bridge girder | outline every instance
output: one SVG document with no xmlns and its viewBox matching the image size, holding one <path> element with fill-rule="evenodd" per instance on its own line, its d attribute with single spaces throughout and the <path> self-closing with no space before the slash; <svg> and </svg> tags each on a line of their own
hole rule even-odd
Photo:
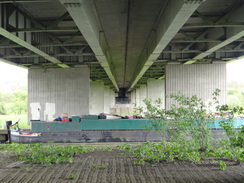
<svg viewBox="0 0 244 183">
<path fill-rule="evenodd" d="M 102 1 L 96 0 L 11 0 L 0 1 L 0 55 L 2 61 L 27 68 L 35 67 L 48 68 L 89 66 L 91 70 L 91 80 L 104 80 L 106 84 L 116 89 L 123 88 L 131 89 L 146 82 L 147 78 L 163 78 L 165 65 L 169 62 L 177 62 L 183 64 L 211 63 L 215 60 L 220 60 L 226 62 L 243 57 L 244 47 L 244 23 L 243 19 L 244 5 L 244 0 L 157 0 L 153 1 L 143 0 L 106 0 Z"/>
</svg>

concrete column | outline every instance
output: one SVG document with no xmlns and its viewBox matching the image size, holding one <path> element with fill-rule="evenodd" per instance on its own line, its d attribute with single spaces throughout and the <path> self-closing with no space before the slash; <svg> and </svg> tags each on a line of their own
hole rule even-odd
<svg viewBox="0 0 244 183">
<path fill-rule="evenodd" d="M 147 98 L 147 86 L 145 85 L 141 85 L 140 88 L 140 107 L 145 107 L 145 103 L 142 101 Z"/>
<path fill-rule="evenodd" d="M 131 92 L 131 104 L 134 106 L 136 102 L 136 96 L 135 95 L 136 91 L 134 90 L 135 91 Z"/>
<path fill-rule="evenodd" d="M 166 94 L 169 95 L 173 93 L 177 93 L 180 92 L 185 95 L 188 96 L 196 95 L 200 98 L 205 102 L 212 100 L 212 93 L 217 89 L 221 89 L 221 94 L 219 98 L 220 104 L 226 104 L 227 93 L 226 86 L 226 63 L 222 62 L 211 64 L 203 64 L 181 65 L 176 65 L 171 64 L 166 66 Z M 166 100 L 166 109 L 169 109 L 174 102 L 168 98 Z"/>
<path fill-rule="evenodd" d="M 140 107 L 141 105 L 140 92 L 140 88 L 137 88 L 136 91 L 136 103 L 135 101 L 136 106 L 134 107 Z"/>
<path fill-rule="evenodd" d="M 28 121 L 33 120 L 39 120 L 52 121 L 63 113 L 68 113 L 69 117 L 72 115 L 81 115 L 89 113 L 89 92 L 90 84 L 89 80 L 90 76 L 90 72 L 88 66 L 83 68 L 51 69 L 29 69 L 28 72 Z"/>
<path fill-rule="evenodd" d="M 134 107 L 135 107 L 136 101 L 136 90 L 134 90 L 133 93 L 133 104 L 132 102 L 133 106 Z"/>
<path fill-rule="evenodd" d="M 104 111 L 102 112 L 109 113 L 110 113 L 110 88 L 106 86 L 104 88 Z"/>
<path fill-rule="evenodd" d="M 114 90 L 110 89 L 110 108 L 116 107 L 115 106 L 115 94 Z"/>
<path fill-rule="evenodd" d="M 147 83 L 147 87 L 148 95 L 147 93 L 148 99 L 151 99 L 152 101 L 153 102 L 158 99 L 160 98 L 162 102 L 162 108 L 165 108 L 165 80 L 148 79 Z"/>
<path fill-rule="evenodd" d="M 92 81 L 90 84 L 90 114 L 94 114 L 98 115 L 100 113 L 104 112 L 104 83 L 101 81 Z"/>
</svg>

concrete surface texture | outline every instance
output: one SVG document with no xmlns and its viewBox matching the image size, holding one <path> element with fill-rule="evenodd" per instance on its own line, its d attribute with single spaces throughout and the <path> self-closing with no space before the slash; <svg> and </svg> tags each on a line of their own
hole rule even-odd
<svg viewBox="0 0 244 183">
<path fill-rule="evenodd" d="M 95 82 L 91 82 L 90 87 L 90 109 L 89 114 L 94 114 L 98 115 L 100 113 L 104 112 L 104 102 L 105 104 L 104 97 L 104 83 L 101 81 L 93 81 Z"/>
<path fill-rule="evenodd" d="M 226 104 L 227 100 L 226 77 L 226 65 L 223 61 L 222 63 L 210 64 L 183 65 L 175 64 L 168 64 L 166 67 L 166 95 L 181 93 L 189 97 L 195 95 L 201 99 L 205 102 L 212 100 L 212 93 L 217 89 L 221 90 L 220 96 L 218 98 L 220 104 Z M 166 109 L 170 109 L 171 104 L 175 102 L 169 98 L 166 98 Z"/>
<path fill-rule="evenodd" d="M 89 105 L 90 71 L 88 67 L 81 68 L 54 69 L 30 69 L 28 75 L 28 104 L 29 108 L 28 115 L 28 120 L 41 120 L 52 121 L 63 113 L 68 113 L 69 116 L 76 115 L 89 114 Z"/>
</svg>

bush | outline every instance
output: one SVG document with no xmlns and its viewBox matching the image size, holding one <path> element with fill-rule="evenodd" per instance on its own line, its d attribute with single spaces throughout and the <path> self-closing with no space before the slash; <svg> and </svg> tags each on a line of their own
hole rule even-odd
<svg viewBox="0 0 244 183">
<path fill-rule="evenodd" d="M 21 114 L 26 114 L 27 112 L 27 105 L 26 101 L 16 101 L 16 102 L 11 104 L 9 108 L 9 112 L 12 114 L 18 114 L 16 115 Z"/>
<path fill-rule="evenodd" d="M 240 131 L 236 131 L 234 128 L 234 114 L 242 114 L 244 109 L 242 107 L 236 106 L 232 108 L 227 105 L 222 105 L 224 106 L 219 106 L 218 108 L 220 112 L 220 116 L 225 120 L 223 120 L 220 122 L 220 126 L 224 129 L 230 144 L 232 147 L 236 147 L 238 146 L 244 148 L 244 124 L 241 128 Z M 229 114 L 227 119 L 225 119 L 224 118 L 227 111 L 228 115 Z"/>
<path fill-rule="evenodd" d="M 146 128 L 155 131 L 165 139 L 164 141 L 158 143 L 148 142 L 133 148 L 125 146 L 127 151 L 128 151 L 138 158 L 137 162 L 141 164 L 147 162 L 151 163 L 163 161 L 167 161 L 171 162 L 176 160 L 185 161 L 197 162 L 202 159 L 206 159 L 210 157 L 214 161 L 218 162 L 220 166 L 220 170 L 224 170 L 226 168 L 226 164 L 221 160 L 232 160 L 237 162 L 244 161 L 244 125 L 240 131 L 235 131 L 233 127 L 233 118 L 235 113 L 243 113 L 243 108 L 238 106 L 230 109 L 228 105 L 219 105 L 218 98 L 220 91 L 217 89 L 213 94 L 212 102 L 205 103 L 200 99 L 197 96 L 187 97 L 179 93 L 170 95 L 170 98 L 176 101 L 176 104 L 173 104 L 169 110 L 167 110 L 160 108 L 162 100 L 158 99 L 153 104 L 151 100 L 144 100 L 145 104 L 146 104 L 145 115 L 149 120 L 148 121 L 150 128 Z M 214 140 L 209 126 L 215 119 L 215 114 L 212 110 L 220 111 L 220 115 L 225 118 L 221 123 L 221 125 L 225 131 L 225 138 L 219 140 Z M 226 112 L 229 114 L 226 117 Z"/>
<path fill-rule="evenodd" d="M 4 104 L 0 102 L 0 115 L 5 115 L 6 114 L 6 110 Z"/>
<path fill-rule="evenodd" d="M 0 93 L 0 115 L 15 114 L 26 114 L 27 112 L 27 89 L 26 87 L 23 91 L 19 91 L 12 93 L 4 94 L 6 93 Z"/>
<path fill-rule="evenodd" d="M 173 104 L 169 110 L 161 109 L 157 107 L 161 105 L 161 100 L 156 100 L 154 105 L 151 100 L 144 100 L 146 105 L 146 109 L 145 116 L 149 119 L 149 122 L 152 126 L 151 130 L 155 130 L 159 134 L 164 135 L 164 139 L 169 137 L 165 137 L 166 134 L 170 133 L 169 141 L 174 142 L 182 142 L 191 138 L 195 141 L 195 146 L 198 146 L 200 151 L 205 151 L 210 148 L 211 144 L 212 136 L 211 132 L 207 126 L 214 121 L 214 115 L 211 110 L 213 106 L 218 104 L 217 97 L 219 94 L 220 90 L 216 90 L 213 94 L 213 102 L 206 104 L 200 99 L 197 96 L 187 97 L 182 94 L 174 94 L 170 95 L 170 98 L 176 101 L 177 104 Z"/>
</svg>

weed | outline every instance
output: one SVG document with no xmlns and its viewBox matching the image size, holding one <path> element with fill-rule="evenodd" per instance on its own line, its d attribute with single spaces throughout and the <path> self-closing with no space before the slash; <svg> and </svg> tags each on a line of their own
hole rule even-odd
<svg viewBox="0 0 244 183">
<path fill-rule="evenodd" d="M 60 146 L 56 145 L 53 143 L 44 144 L 40 143 L 32 144 L 20 144 L 14 143 L 8 146 L 4 146 L 4 149 L 11 151 L 20 159 L 27 162 L 32 163 L 37 163 L 42 164 L 45 166 L 49 166 L 53 164 L 68 163 L 73 163 L 73 158 L 75 155 L 84 153 L 89 152 L 95 150 L 95 148 L 93 147 L 77 146 Z"/>
<path fill-rule="evenodd" d="M 92 164 L 92 168 L 94 168 L 105 169 L 106 167 L 106 165 L 104 164 L 99 165 L 95 164 Z"/>
<path fill-rule="evenodd" d="M 158 163 L 162 161 L 172 162 L 176 161 L 182 161 L 197 162 L 203 159 L 213 158 L 219 160 L 220 168 L 222 170 L 226 169 L 226 164 L 219 159 L 226 159 L 238 162 L 244 161 L 244 127 L 242 127 L 240 131 L 236 132 L 233 128 L 233 114 L 243 112 L 242 107 L 236 107 L 230 110 L 227 105 L 220 106 L 217 99 L 221 90 L 216 90 L 213 94 L 213 100 L 207 104 L 197 97 L 198 96 L 187 97 L 182 94 L 174 94 L 170 95 L 171 99 L 175 100 L 176 104 L 173 104 L 169 110 L 161 109 L 162 102 L 159 98 L 153 104 L 151 100 L 144 100 L 145 104 L 146 104 L 145 115 L 148 120 L 148 124 L 147 130 L 153 130 L 164 139 L 168 140 L 156 143 L 152 142 L 146 142 L 132 148 L 132 147 L 127 144 L 121 146 L 117 146 L 118 149 L 126 150 L 138 159 L 134 162 L 139 164 L 150 163 Z M 213 139 L 211 131 L 209 128 L 214 121 L 215 115 L 212 111 L 213 107 L 217 109 L 214 111 L 220 111 L 221 115 L 225 113 L 221 112 L 222 111 L 229 111 L 229 117 L 225 118 L 221 124 L 220 124 L 226 132 L 227 138 L 218 141 Z"/>
<path fill-rule="evenodd" d="M 220 160 L 218 161 L 220 166 L 220 170 L 225 170 L 227 167 L 226 163 Z"/>
<path fill-rule="evenodd" d="M 71 173 L 68 177 L 68 178 L 74 180 L 72 179 L 76 179 L 76 175 L 73 173 Z"/>
<path fill-rule="evenodd" d="M 110 152 L 114 149 L 113 148 L 108 146 L 109 145 L 105 145 L 104 149 L 103 147 L 102 149 Z"/>
<path fill-rule="evenodd" d="M 101 165 L 97 167 L 100 169 L 105 169 L 106 168 L 105 164 L 101 164 Z"/>
<path fill-rule="evenodd" d="M 30 171 L 30 167 L 28 166 L 23 166 L 22 168 L 28 172 Z"/>
<path fill-rule="evenodd" d="M 130 145 L 127 143 L 124 144 L 119 146 L 120 145 L 116 146 L 117 149 L 124 150 L 129 152 L 131 149 L 132 148 L 131 145 Z"/>
</svg>

